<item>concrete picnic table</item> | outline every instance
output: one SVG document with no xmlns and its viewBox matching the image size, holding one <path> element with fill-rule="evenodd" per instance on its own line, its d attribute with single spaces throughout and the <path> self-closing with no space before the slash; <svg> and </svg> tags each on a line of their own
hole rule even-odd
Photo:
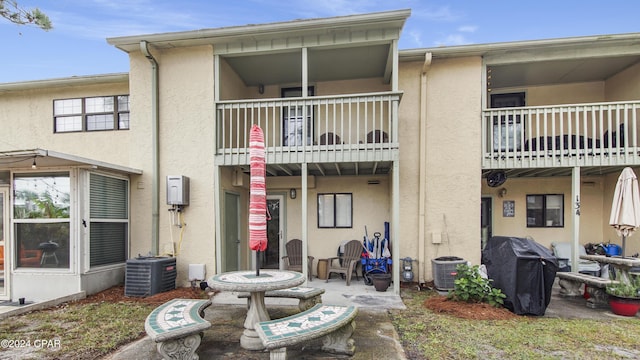
<svg viewBox="0 0 640 360">
<path fill-rule="evenodd" d="M 249 350 L 263 350 L 264 346 L 255 329 L 258 323 L 270 320 L 265 304 L 264 299 L 266 291 L 284 289 L 294 287 L 302 284 L 306 280 L 302 273 L 282 270 L 273 270 L 261 269 L 258 277 L 255 270 L 237 271 L 222 273 L 211 277 L 207 282 L 208 286 L 217 291 L 250 292 L 250 300 L 248 312 L 244 324 L 245 329 L 240 339 L 240 343 L 243 348 Z"/>
<path fill-rule="evenodd" d="M 596 261 L 602 264 L 608 264 L 614 268 L 616 274 L 616 279 L 623 283 L 627 284 L 631 284 L 630 276 L 630 272 L 631 268 L 636 267 L 640 267 L 640 258 L 621 257 L 615 256 L 593 255 L 581 255 L 580 258 L 587 260 Z M 621 278 L 617 278 L 618 276 Z"/>
</svg>

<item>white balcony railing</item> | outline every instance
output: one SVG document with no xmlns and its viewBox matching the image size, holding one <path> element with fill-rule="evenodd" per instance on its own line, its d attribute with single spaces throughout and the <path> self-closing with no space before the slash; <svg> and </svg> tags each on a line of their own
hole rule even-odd
<svg viewBox="0 0 640 360">
<path fill-rule="evenodd" d="M 249 163 L 249 132 L 252 125 L 257 124 L 262 128 L 265 138 L 265 148 L 268 163 L 282 163 L 360 161 L 392 160 L 397 157 L 397 109 L 401 94 L 396 92 L 357 94 L 338 96 L 317 96 L 306 98 L 259 99 L 219 101 L 216 105 L 216 159 L 222 165 L 245 165 Z"/>
<path fill-rule="evenodd" d="M 638 122 L 640 118 L 640 101 L 626 101 L 620 102 L 598 103 L 491 109 L 483 111 L 482 128 L 483 168 L 516 168 L 539 167 L 625 165 L 640 164 L 640 150 Z"/>
</svg>

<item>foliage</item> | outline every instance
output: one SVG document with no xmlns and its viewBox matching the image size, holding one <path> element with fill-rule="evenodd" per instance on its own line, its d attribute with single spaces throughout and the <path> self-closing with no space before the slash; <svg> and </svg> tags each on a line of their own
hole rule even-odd
<svg viewBox="0 0 640 360">
<path fill-rule="evenodd" d="M 471 267 L 463 263 L 456 266 L 457 274 L 454 282 L 454 290 L 449 293 L 449 297 L 455 301 L 476 302 L 484 302 L 496 307 L 502 306 L 504 302 L 503 299 L 507 297 L 500 289 L 494 288 L 490 285 L 492 280 L 482 277 L 479 270 L 479 266 L 477 265 Z"/>
<path fill-rule="evenodd" d="M 22 219 L 26 218 L 33 219 L 69 218 L 69 194 L 64 194 L 63 196 L 62 205 L 57 205 L 49 191 L 40 194 L 40 193 L 28 190 L 16 192 L 16 198 L 24 199 L 25 203 L 34 203 L 35 209 L 28 206 L 20 207 L 15 205 L 15 217 Z"/>
<path fill-rule="evenodd" d="M 52 29 L 52 24 L 48 16 L 40 11 L 38 8 L 28 10 L 23 8 L 18 5 L 17 1 L 11 0 L 0 0 L 0 16 L 18 25 L 35 25 L 46 31 Z"/>
<path fill-rule="evenodd" d="M 624 283 L 620 282 L 608 284 L 606 288 L 606 292 L 611 295 L 623 298 L 640 298 L 640 276 L 631 276 L 630 283 Z"/>
</svg>

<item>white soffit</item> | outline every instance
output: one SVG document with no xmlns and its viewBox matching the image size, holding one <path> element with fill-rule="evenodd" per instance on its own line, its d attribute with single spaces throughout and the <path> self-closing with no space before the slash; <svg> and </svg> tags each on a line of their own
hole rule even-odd
<svg viewBox="0 0 640 360">
<path fill-rule="evenodd" d="M 119 165 L 112 164 L 100 161 L 77 156 L 44 149 L 30 149 L 26 150 L 22 150 L 0 151 L 0 168 L 29 168 L 33 163 L 34 159 L 38 168 L 59 167 L 86 167 L 98 170 L 104 170 L 127 174 L 139 175 L 142 174 L 142 170 Z"/>
</svg>

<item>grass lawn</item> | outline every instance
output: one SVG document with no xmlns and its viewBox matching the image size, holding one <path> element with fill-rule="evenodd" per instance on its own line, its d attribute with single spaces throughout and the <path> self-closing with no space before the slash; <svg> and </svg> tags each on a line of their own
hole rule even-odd
<svg viewBox="0 0 640 360">
<path fill-rule="evenodd" d="M 424 303 L 429 296 L 437 296 L 435 292 L 404 289 L 401 294 L 407 309 L 390 311 L 393 323 L 400 336 L 407 355 L 411 359 L 640 359 L 640 319 L 636 317 L 627 319 L 613 318 L 607 321 L 518 316 L 505 320 L 470 320 L 443 314 L 437 314 L 425 308 Z"/>
</svg>

